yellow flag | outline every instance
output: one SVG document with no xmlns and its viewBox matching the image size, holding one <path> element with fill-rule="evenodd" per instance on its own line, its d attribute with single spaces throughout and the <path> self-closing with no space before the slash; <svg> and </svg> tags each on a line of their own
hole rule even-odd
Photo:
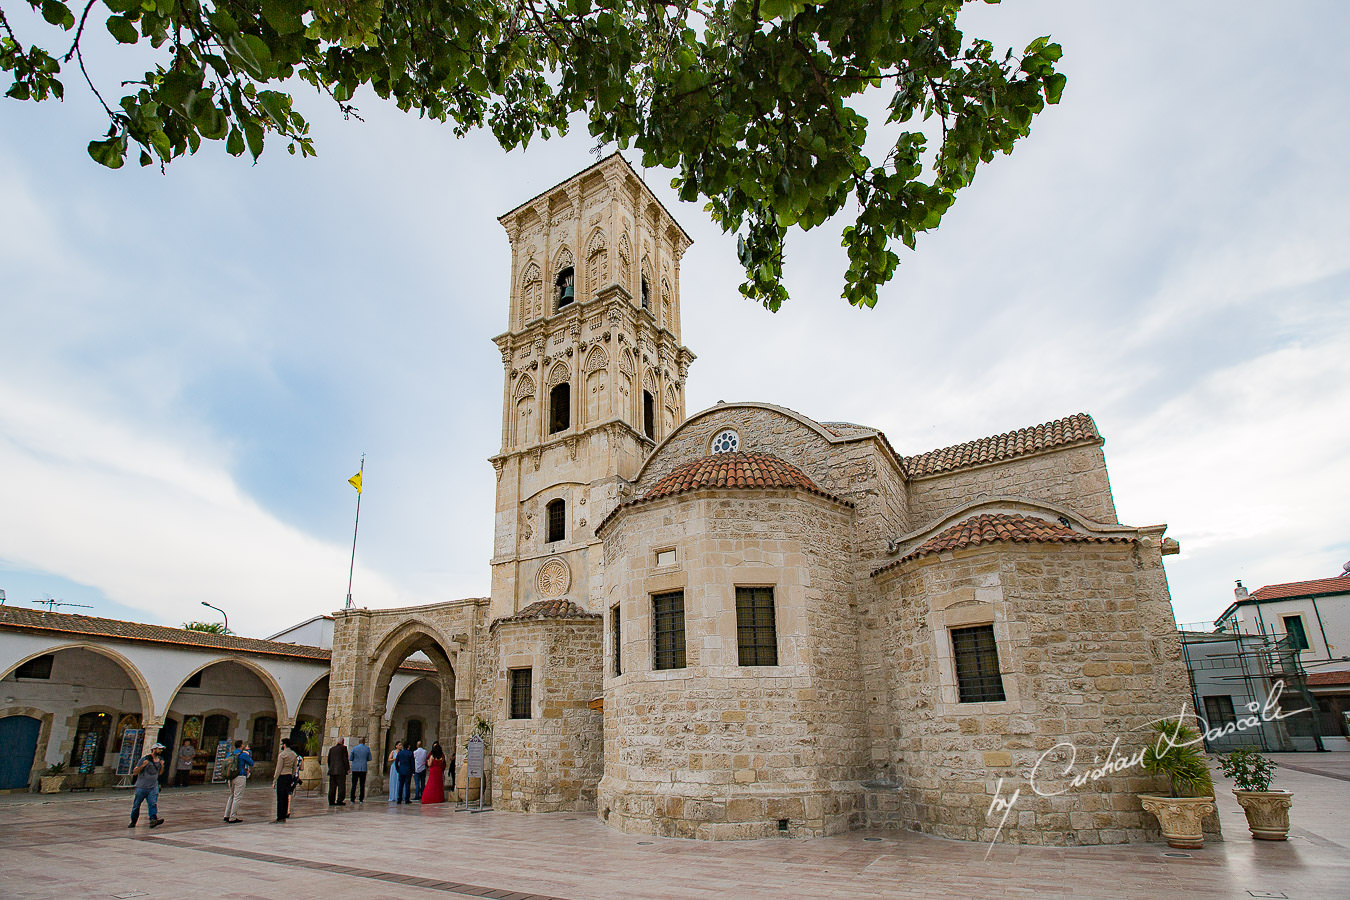
<svg viewBox="0 0 1350 900">
<path fill-rule="evenodd" d="M 358 472 L 357 474 L 348 479 L 349 483 L 356 489 L 358 493 L 362 493 L 362 473 Z"/>
</svg>

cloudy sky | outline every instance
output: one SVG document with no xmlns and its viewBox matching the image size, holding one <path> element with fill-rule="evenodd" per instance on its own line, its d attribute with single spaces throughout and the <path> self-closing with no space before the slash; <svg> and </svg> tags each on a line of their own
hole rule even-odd
<svg viewBox="0 0 1350 900">
<path fill-rule="evenodd" d="M 93 607 L 71 611 L 173 624 L 216 616 L 202 600 L 227 609 L 233 630 L 257 637 L 343 605 L 356 495 L 345 481 L 367 457 L 354 593 L 358 605 L 391 606 L 486 594 L 495 478 L 486 458 L 498 450 L 501 362 L 491 337 L 506 329 L 508 245 L 495 217 L 594 161 L 585 132 L 505 154 L 487 134 L 463 139 L 366 98 L 360 124 L 304 97 L 321 155 L 302 162 L 275 148 L 255 167 L 211 148 L 168 169 L 105 171 L 88 160 L 83 145 L 104 128 L 96 102 L 69 76 L 65 104 L 0 103 L 0 585 L 15 606 L 48 596 Z M 1104 4 L 1049 0 L 970 9 L 965 28 L 1016 48 L 1047 32 L 1064 44 L 1069 88 L 1015 153 L 985 168 L 936 233 L 921 239 L 873 311 L 854 310 L 838 298 L 845 261 L 835 223 L 789 243 L 789 303 L 775 316 L 740 299 L 733 245 L 695 204 L 678 203 L 660 169 L 644 175 L 696 241 L 683 263 L 684 340 L 697 355 L 687 390 L 690 412 L 724 400 L 770 400 L 817 418 L 873 424 L 905 455 L 1086 411 L 1101 427 L 1121 521 L 1168 524 L 1183 553 L 1166 561 L 1179 622 L 1213 619 L 1240 577 L 1248 586 L 1336 575 L 1350 554 L 1350 60 L 1340 43 L 1350 29 L 1350 5 L 1334 0 L 1239 6 L 1215 2 Z M 100 55 L 93 71 L 106 86 L 137 71 Z"/>
</svg>

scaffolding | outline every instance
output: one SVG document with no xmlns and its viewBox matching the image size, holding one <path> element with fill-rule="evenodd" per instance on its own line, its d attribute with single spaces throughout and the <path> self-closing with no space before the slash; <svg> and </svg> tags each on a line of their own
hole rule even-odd
<svg viewBox="0 0 1350 900">
<path fill-rule="evenodd" d="M 1266 711 L 1283 713 L 1279 720 L 1264 721 L 1261 727 L 1244 729 L 1212 739 L 1206 736 L 1205 745 L 1208 752 L 1227 752 L 1246 745 L 1270 752 L 1324 749 L 1320 733 L 1318 707 L 1307 685 L 1307 675 L 1291 637 L 1214 631 L 1209 623 L 1178 626 L 1196 715 L 1204 719 L 1207 715 L 1204 697 L 1201 682 L 1227 688 L 1230 697 L 1240 701 L 1244 709 L 1235 711 L 1237 720 Z M 1222 722 L 1206 722 L 1211 729 L 1221 727 Z"/>
</svg>

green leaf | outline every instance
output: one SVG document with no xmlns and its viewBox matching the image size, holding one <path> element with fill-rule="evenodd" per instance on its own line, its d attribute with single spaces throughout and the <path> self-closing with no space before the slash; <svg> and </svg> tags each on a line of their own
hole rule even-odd
<svg viewBox="0 0 1350 900">
<path fill-rule="evenodd" d="M 253 119 L 246 119 L 243 123 L 245 137 L 251 157 L 256 161 L 263 149 L 264 141 L 264 127 Z"/>
<path fill-rule="evenodd" d="M 1057 104 L 1059 103 L 1067 81 L 1067 76 L 1061 73 L 1056 73 L 1047 78 L 1045 84 L 1045 95 L 1047 103 L 1052 104 Z"/>
<path fill-rule="evenodd" d="M 245 149 L 245 141 L 243 136 L 237 128 L 231 128 L 226 141 L 226 152 L 235 157 L 241 156 Z"/>
<path fill-rule="evenodd" d="M 53 25 L 60 27 L 64 30 L 68 30 L 74 26 L 74 17 L 69 8 L 60 0 L 42 0 L 41 11 L 44 20 Z"/>
<path fill-rule="evenodd" d="M 106 25 L 108 31 L 121 44 L 133 44 L 138 41 L 139 35 L 135 26 L 129 19 L 119 15 L 113 15 L 108 18 Z"/>
<path fill-rule="evenodd" d="M 101 141 L 91 141 L 88 145 L 88 152 L 92 159 L 110 169 L 117 169 L 123 166 L 126 147 L 126 139 L 124 135 Z"/>
</svg>

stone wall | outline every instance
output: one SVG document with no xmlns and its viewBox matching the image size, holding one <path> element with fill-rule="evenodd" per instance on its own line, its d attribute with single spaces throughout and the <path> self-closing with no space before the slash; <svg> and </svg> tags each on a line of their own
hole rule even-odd
<svg viewBox="0 0 1350 900">
<path fill-rule="evenodd" d="M 888 637 L 879 646 L 892 677 L 889 706 L 897 721 L 889 764 L 903 788 L 902 821 L 906 827 L 959 839 L 1039 844 L 1089 844 L 1134 842 L 1156 838 L 1156 823 L 1143 811 L 1135 794 L 1158 789 L 1161 784 L 1137 767 L 1073 788 L 1061 774 L 1069 762 L 1078 773 L 1107 758 L 1114 740 L 1121 739 L 1114 755 L 1128 757 L 1145 745 L 1148 721 L 1178 714 L 1189 693 L 1155 533 L 1143 533 L 1136 544 L 996 544 L 916 560 L 877 578 L 884 595 L 863 626 Z M 992 623 L 1007 700 L 995 703 L 959 703 L 951 655 L 950 628 Z M 989 811 L 995 795 L 1007 800 L 1019 788 L 1020 796 L 999 835 L 1000 814 Z M 1036 780 L 1042 790 L 1064 791 L 1056 797 L 1038 797 L 1028 780 L 1039 758 L 1048 753 Z M 1074 760 L 1068 754 L 1064 741 L 1078 750 Z"/>
<path fill-rule="evenodd" d="M 792 491 L 706 491 L 682 495 L 624 511 L 606 528 L 605 541 L 609 590 L 606 638 L 609 642 L 616 607 L 621 625 L 621 674 L 615 675 L 612 648 L 607 647 L 605 689 L 605 776 L 600 789 L 601 815 L 610 825 L 629 832 L 715 839 L 817 835 L 841 832 L 861 821 L 861 778 L 867 753 L 857 675 L 857 620 L 852 608 L 852 509 L 817 496 Z M 778 644 L 778 666 L 739 666 L 735 586 L 773 586 Z M 686 667 L 654 670 L 651 594 L 677 589 L 684 590 Z M 656 551 L 674 549 L 676 563 L 657 567 Z"/>
<path fill-rule="evenodd" d="M 602 773 L 602 714 L 588 705 L 601 694 L 601 623 L 599 617 L 562 619 L 536 619 L 494 622 L 485 648 L 495 662 L 481 670 L 476 701 L 478 713 L 493 724 L 490 744 L 493 807 L 521 812 L 554 812 L 564 810 L 595 810 L 596 788 Z M 510 670 L 531 668 L 531 718 L 511 719 Z"/>
<path fill-rule="evenodd" d="M 1046 501 L 1064 506 L 1094 521 L 1112 524 L 1118 523 L 1101 445 L 1084 445 L 1019 457 L 1003 462 L 913 479 L 910 483 L 909 499 L 911 519 L 915 530 L 978 498 L 1006 495 Z"/>
</svg>

